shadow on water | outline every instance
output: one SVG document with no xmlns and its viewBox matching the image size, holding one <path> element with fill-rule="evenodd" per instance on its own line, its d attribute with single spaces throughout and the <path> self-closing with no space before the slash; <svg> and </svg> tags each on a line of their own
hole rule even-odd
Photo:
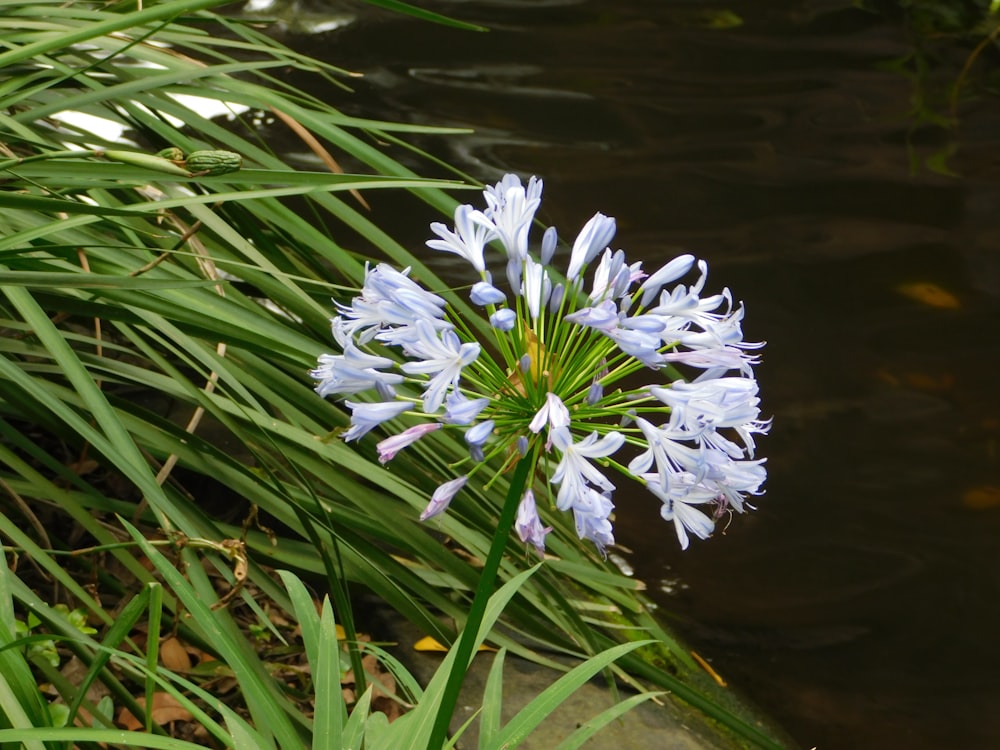
<svg viewBox="0 0 1000 750">
<path fill-rule="evenodd" d="M 892 748 L 988 747 L 1000 742 L 1000 692 L 993 667 L 1000 663 L 1000 481 L 997 470 L 1000 400 L 996 386 L 1000 330 L 1000 106 L 986 95 L 963 102 L 960 128 L 941 128 L 947 90 L 976 40 L 939 45 L 926 57 L 902 18 L 864 12 L 846 0 L 750 1 L 713 6 L 681 2 L 495 2 L 438 3 L 434 9 L 489 26 L 488 35 L 449 30 L 358 7 L 346 12 L 342 27 L 316 35 L 289 34 L 294 47 L 366 74 L 354 93 L 318 92 L 354 115 L 476 128 L 470 136 L 429 141 L 422 145 L 489 182 L 508 169 L 546 178 L 545 220 L 569 236 L 597 209 L 618 217 L 618 244 L 653 268 L 683 247 L 710 261 L 709 289 L 730 285 L 747 304 L 747 338 L 769 340 L 760 374 L 765 410 L 774 414 L 774 432 L 761 442 L 771 470 L 757 513 L 734 519 L 727 532 L 681 553 L 651 496 L 619 490 L 616 532 L 637 574 L 650 582 L 664 611 L 730 681 L 742 687 L 808 748 Z M 392 221 L 415 248 L 426 239 L 427 208 L 382 194 L 371 198 L 377 217 Z M 451 257 L 430 259 L 446 278 Z"/>
</svg>

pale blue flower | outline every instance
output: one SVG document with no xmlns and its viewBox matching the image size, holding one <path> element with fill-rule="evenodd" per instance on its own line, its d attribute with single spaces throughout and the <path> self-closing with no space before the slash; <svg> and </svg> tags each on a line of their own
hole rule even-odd
<svg viewBox="0 0 1000 750">
<path fill-rule="evenodd" d="M 398 435 L 392 436 L 381 441 L 376 446 L 379 456 L 379 463 L 386 463 L 394 458 L 398 451 L 412 444 L 428 433 L 441 429 L 442 425 L 438 423 L 422 423 L 409 428 Z"/>
<path fill-rule="evenodd" d="M 343 355 L 320 355 L 317 368 L 310 371 L 311 377 L 320 381 L 314 389 L 323 397 L 336 393 L 353 394 L 376 388 L 380 385 L 390 388 L 403 382 L 403 375 L 383 372 L 378 369 L 393 366 L 393 361 L 387 358 L 368 355 L 357 349 L 353 344 L 349 344 Z"/>
<path fill-rule="evenodd" d="M 562 455 L 551 478 L 552 483 L 560 485 L 555 505 L 561 510 L 567 510 L 577 503 L 585 502 L 588 497 L 589 483 L 605 491 L 614 491 L 614 486 L 588 459 L 601 458 L 609 456 L 618 450 L 626 440 L 621 433 L 613 432 L 600 437 L 596 431 L 591 433 L 581 441 L 575 443 L 568 428 L 556 429 L 551 435 L 553 445 Z"/>
<path fill-rule="evenodd" d="M 484 281 L 480 281 L 473 285 L 470 295 L 470 299 L 473 303 L 481 306 L 501 304 L 506 301 L 506 295 L 490 283 Z"/>
<path fill-rule="evenodd" d="M 716 497 L 708 490 L 695 484 L 693 475 L 685 474 L 678 476 L 668 489 L 663 489 L 656 481 L 650 481 L 646 487 L 662 501 L 661 515 L 664 520 L 673 522 L 681 549 L 687 549 L 689 545 L 689 532 L 702 539 L 707 539 L 714 531 L 714 520 L 694 506 L 716 502 Z"/>
<path fill-rule="evenodd" d="M 360 296 L 353 300 L 351 305 L 337 305 L 340 312 L 340 322 L 335 324 L 340 336 L 357 337 L 358 343 L 365 343 L 377 335 L 384 335 L 387 328 L 412 325 L 417 318 L 429 320 L 436 327 L 451 326 L 443 320 L 445 303 L 443 299 L 421 288 L 406 275 L 409 269 L 399 272 L 384 263 L 366 269 L 365 283 Z"/>
<path fill-rule="evenodd" d="M 566 274 L 567 279 L 571 283 L 578 282 L 580 274 L 584 268 L 594 257 L 608 246 L 616 233 L 616 224 L 613 218 L 597 213 L 583 227 L 575 240 Z"/>
<path fill-rule="evenodd" d="M 475 425 L 467 430 L 465 434 L 465 439 L 468 444 L 474 446 L 482 446 L 492 433 L 495 427 L 495 420 L 489 419 Z"/>
<path fill-rule="evenodd" d="M 684 254 L 674 258 L 647 278 L 639 289 L 643 292 L 640 305 L 645 308 L 655 297 L 659 293 L 663 286 L 676 280 L 688 273 L 695 261 L 694 255 Z"/>
<path fill-rule="evenodd" d="M 352 409 L 351 426 L 342 436 L 345 441 L 349 441 L 358 439 L 380 424 L 384 422 L 397 417 L 413 406 L 406 402 L 399 401 L 368 403 L 347 401 L 344 403 Z"/>
<path fill-rule="evenodd" d="M 437 429 L 462 430 L 470 452 L 450 465 L 467 467 L 462 475 L 439 486 L 421 518 L 440 514 L 472 476 L 485 473 L 488 488 L 517 456 L 534 462 L 518 511 L 517 534 L 542 553 L 548 532 L 533 493 L 545 485 L 557 511 L 572 512 L 575 532 L 603 552 L 614 543 L 611 471 L 640 481 L 661 503 L 661 516 L 673 523 L 681 546 L 687 548 L 691 537 L 708 538 L 721 515 L 752 508 L 745 498 L 760 494 L 766 475 L 763 460 L 754 460 L 755 437 L 768 431 L 771 421 L 761 419 L 757 383 L 752 374 L 760 344 L 743 340 L 744 309 L 727 289 L 705 296 L 708 265 L 688 254 L 672 259 L 647 278 L 640 262 L 629 263 L 623 251 L 609 248 L 616 231 L 615 219 L 597 213 L 585 225 L 572 243 L 564 283 L 553 283 L 558 236 L 554 228 L 547 229 L 534 253 L 528 237 L 541 200 L 542 180 L 508 175 L 484 190 L 485 208 L 457 207 L 453 227 L 434 222 L 429 247 L 465 258 L 479 277 L 472 280 L 470 299 L 484 309 L 492 329 L 480 340 L 481 327 L 458 317 L 442 298 L 386 264 L 367 267 L 363 287 L 350 304 L 339 304 L 330 330 L 343 353 L 321 356 L 311 373 L 322 396 L 375 392 L 384 400 L 376 404 L 347 402 L 353 417 L 344 439 L 355 439 L 422 402 L 424 422 L 378 443 L 380 461 L 387 462 L 401 449 Z M 494 284 L 484 247 L 492 241 L 502 249 L 507 281 Z M 662 380 L 635 388 L 637 374 L 652 369 Z M 628 442 L 634 456 L 625 466 L 612 456 Z M 693 283 L 676 283 L 693 271 Z"/>
<path fill-rule="evenodd" d="M 524 494 L 519 504 L 514 526 L 515 530 L 522 542 L 533 544 L 540 555 L 544 556 L 545 544 L 545 537 L 552 531 L 551 527 L 544 526 L 539 516 L 533 492 L 529 488 Z"/>
<path fill-rule="evenodd" d="M 503 331 L 508 331 L 512 330 L 516 323 L 516 312 L 508 308 L 504 308 L 497 311 L 490 316 L 489 321 L 491 325 L 498 330 Z"/>
<path fill-rule="evenodd" d="M 401 272 L 384 263 L 380 263 L 373 269 L 368 267 L 361 297 L 366 303 L 377 304 L 396 305 L 409 312 L 411 316 L 438 318 L 442 317 L 446 302 L 439 296 L 427 291 L 408 276 L 410 269 L 405 269 Z"/>
<path fill-rule="evenodd" d="M 446 408 L 441 420 L 446 424 L 465 425 L 471 424 L 490 403 L 490 399 L 484 398 L 468 399 L 460 390 L 454 389 L 448 395 L 445 402 Z"/>
<path fill-rule="evenodd" d="M 527 187 L 523 186 L 520 179 L 516 175 L 508 174 L 493 187 L 487 187 L 484 193 L 488 206 L 484 213 L 495 229 L 510 258 L 516 258 L 523 261 L 527 257 L 528 249 L 528 234 L 536 212 L 539 206 L 543 183 L 536 177 L 530 177 Z"/>
<path fill-rule="evenodd" d="M 575 527 L 579 538 L 590 540 L 603 555 L 607 547 L 612 546 L 615 542 L 612 525 L 609 519 L 610 514 L 614 507 L 608 497 L 588 488 L 587 493 L 589 502 L 583 507 L 574 506 L 573 511 Z"/>
<path fill-rule="evenodd" d="M 559 282 L 553 287 L 549 301 L 549 311 L 554 314 L 558 311 L 562 304 L 565 293 L 565 287 L 563 283 Z"/>
<path fill-rule="evenodd" d="M 595 306 L 583 308 L 563 317 L 566 321 L 580 325 L 597 329 L 605 333 L 609 333 L 619 327 L 620 319 L 620 314 L 617 304 L 612 300 L 604 300 Z"/>
<path fill-rule="evenodd" d="M 496 231 L 485 218 L 481 212 L 474 210 L 470 205 L 460 205 L 454 213 L 455 231 L 451 231 L 443 223 L 435 222 L 430 225 L 431 230 L 442 239 L 427 240 L 426 245 L 433 249 L 454 253 L 464 258 L 471 263 L 475 270 L 481 273 L 485 271 L 484 250 L 486 244 L 496 236 Z"/>
<path fill-rule="evenodd" d="M 710 377 L 715 377 L 733 370 L 737 370 L 745 377 L 752 377 L 754 366 L 759 363 L 759 357 L 755 355 L 750 355 L 741 349 L 733 346 L 724 346 L 715 348 L 700 348 L 688 350 L 664 352 L 662 356 L 665 363 L 675 363 L 709 371 Z"/>
<path fill-rule="evenodd" d="M 552 432 L 569 426 L 571 422 L 570 413 L 560 398 L 552 392 L 547 392 L 544 405 L 538 410 L 528 425 L 530 431 L 537 434 L 544 428 L 548 428 Z"/>
<path fill-rule="evenodd" d="M 543 265 L 548 266 L 551 264 L 558 242 L 558 236 L 556 228 L 550 225 L 543 234 L 540 252 L 540 261 Z"/>
<path fill-rule="evenodd" d="M 405 346 L 406 350 L 418 359 L 402 364 L 402 371 L 411 374 L 425 374 L 433 376 L 426 386 L 424 394 L 424 411 L 429 414 L 437 411 L 443 402 L 448 387 L 457 385 L 463 369 L 477 358 L 481 349 L 479 344 L 471 342 L 463 343 L 453 330 L 436 331 L 424 320 L 418 320 L 415 326 L 417 336 Z"/>
<path fill-rule="evenodd" d="M 600 381 L 595 379 L 590 386 L 586 400 L 589 405 L 594 406 L 600 402 L 604 395 L 604 389 L 602 384 Z"/>
<path fill-rule="evenodd" d="M 460 476 L 441 485 L 434 492 L 428 505 L 419 517 L 421 521 L 425 521 L 444 512 L 457 493 L 464 487 L 468 480 L 468 476 Z"/>
<path fill-rule="evenodd" d="M 753 433 L 767 432 L 767 423 L 760 421 L 757 395 L 758 385 L 752 378 L 722 377 L 693 383 L 677 382 L 669 388 L 652 386 L 648 389 L 652 395 L 671 408 L 670 424 L 673 429 L 686 431 L 694 440 L 724 451 L 733 458 L 741 458 L 745 452 L 752 458 L 755 446 Z M 717 431 L 731 427 L 744 442 L 743 449 Z"/>
<path fill-rule="evenodd" d="M 704 458 L 702 483 L 730 508 L 743 513 L 745 495 L 757 495 L 761 493 L 760 488 L 766 477 L 765 460 L 735 460 L 723 451 L 715 449 L 706 449 Z"/>
<path fill-rule="evenodd" d="M 630 276 L 625 265 L 625 256 L 623 251 L 612 252 L 609 247 L 604 252 L 599 263 L 594 272 L 592 290 L 589 298 L 592 304 L 600 302 L 607 296 L 615 298 L 620 297 L 621 293 L 615 294 L 616 281 L 621 271 L 625 271 L 626 277 Z"/>
<path fill-rule="evenodd" d="M 648 367 L 656 369 L 663 364 L 663 357 L 660 351 L 661 341 L 659 336 L 639 330 L 632 330 L 625 328 L 616 328 L 607 332 L 608 337 L 612 339 L 623 352 L 633 357 Z"/>
<path fill-rule="evenodd" d="M 647 450 L 632 459 L 628 466 L 629 472 L 636 476 L 645 474 L 652 466 L 656 466 L 660 486 L 665 489 L 669 487 L 675 475 L 686 472 L 704 475 L 707 469 L 705 465 L 704 450 L 683 442 L 689 437 L 685 433 L 674 431 L 656 426 L 638 415 L 634 421 L 640 429 L 646 441 Z"/>
<path fill-rule="evenodd" d="M 529 256 L 525 262 L 521 294 L 526 303 L 532 320 L 538 320 L 542 308 L 546 305 L 552 290 L 552 285 L 548 273 L 543 265 L 536 262 Z"/>
</svg>

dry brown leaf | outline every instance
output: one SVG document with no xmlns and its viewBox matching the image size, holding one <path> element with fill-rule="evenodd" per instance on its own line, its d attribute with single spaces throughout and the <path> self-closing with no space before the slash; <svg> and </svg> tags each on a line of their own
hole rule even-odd
<svg viewBox="0 0 1000 750">
<path fill-rule="evenodd" d="M 961 305 L 957 297 L 941 287 L 931 282 L 913 282 L 900 284 L 896 288 L 898 292 L 909 298 L 932 307 L 944 309 L 959 309 Z"/>
<path fill-rule="evenodd" d="M 413 647 L 415 651 L 428 652 L 446 652 L 450 649 L 429 636 L 425 636 L 416 642 Z M 478 651 L 496 651 L 497 649 L 484 644 L 479 646 Z"/>
<path fill-rule="evenodd" d="M 985 510 L 993 508 L 1000 507 L 1000 487 L 987 485 L 968 489 L 963 493 L 962 502 L 965 507 L 975 510 Z"/>
<path fill-rule="evenodd" d="M 163 666 L 172 671 L 177 672 L 188 672 L 192 667 L 192 662 L 189 653 L 183 644 L 175 637 L 172 636 L 162 640 L 159 647 L 160 655 L 160 660 Z"/>
<path fill-rule="evenodd" d="M 152 720 L 161 726 L 171 722 L 182 721 L 189 721 L 193 719 L 192 714 L 177 701 L 170 693 L 158 692 L 153 694 Z M 142 729 L 144 725 L 143 721 L 137 718 L 123 706 L 116 720 L 118 725 L 127 730 L 134 731 Z M 139 697 L 136 702 L 141 706 L 145 706 L 145 697 Z"/>
</svg>

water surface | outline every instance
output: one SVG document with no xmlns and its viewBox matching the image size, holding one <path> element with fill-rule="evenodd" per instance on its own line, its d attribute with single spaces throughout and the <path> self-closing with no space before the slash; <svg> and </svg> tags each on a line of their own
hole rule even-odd
<svg viewBox="0 0 1000 750">
<path fill-rule="evenodd" d="M 735 518 L 726 532 L 681 553 L 652 496 L 619 489 L 616 532 L 637 574 L 648 581 L 663 611 L 723 675 L 779 720 L 804 747 L 870 749 L 1000 747 L 1000 642 L 1000 510 L 998 356 L 1000 337 L 1000 106 L 985 93 L 963 101 L 959 126 L 942 128 L 927 118 L 946 109 L 944 84 L 956 76 L 973 42 L 918 41 L 902 19 L 868 13 L 843 0 L 733 2 L 707 14 L 702 2 L 452 2 L 432 7 L 494 29 L 486 35 L 441 28 L 359 7 L 347 10 L 343 26 L 323 33 L 288 37 L 296 47 L 367 75 L 350 96 L 332 89 L 319 92 L 353 115 L 475 128 L 469 137 L 421 140 L 420 144 L 488 182 L 509 170 L 545 178 L 544 219 L 570 238 L 596 210 L 618 217 L 617 245 L 652 269 L 683 249 L 710 261 L 709 290 L 730 286 L 747 305 L 747 338 L 768 340 L 760 376 L 765 412 L 774 416 L 774 432 L 760 443 L 771 467 L 767 492 L 753 515 Z M 427 207 L 380 195 L 371 197 L 377 218 L 418 248 L 427 236 Z M 914 73 L 922 61 L 930 65 L 921 89 Z M 451 258 L 431 260 L 447 278 Z M 415 157 L 411 163 L 424 174 L 434 170 Z M 997 63 L 986 56 L 976 72 Z"/>
</svg>

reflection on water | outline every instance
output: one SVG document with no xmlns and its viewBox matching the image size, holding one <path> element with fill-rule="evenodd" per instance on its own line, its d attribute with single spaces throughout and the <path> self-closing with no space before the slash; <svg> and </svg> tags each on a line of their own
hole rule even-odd
<svg viewBox="0 0 1000 750">
<path fill-rule="evenodd" d="M 439 3 L 434 9 L 494 28 L 488 35 L 456 31 L 356 8 L 356 22 L 327 35 L 293 38 L 296 47 L 367 75 L 354 94 L 318 91 L 352 114 L 476 128 L 475 135 L 421 143 L 487 181 L 508 170 L 543 176 L 548 184 L 545 219 L 570 236 L 597 209 L 617 217 L 621 247 L 654 268 L 682 247 L 710 260 L 712 286 L 730 285 L 745 297 L 748 340 L 769 340 L 760 374 L 765 408 L 775 415 L 773 434 L 761 443 L 772 474 L 758 512 L 736 520 L 725 534 L 680 553 L 650 496 L 619 497 L 617 532 L 635 569 L 713 666 L 785 724 L 806 748 L 988 747 L 1000 740 L 999 690 L 992 667 L 1000 663 L 1000 495 L 997 462 L 1000 404 L 996 386 L 1000 329 L 999 107 L 990 99 L 968 103 L 957 131 L 914 124 L 914 81 L 897 62 L 912 57 L 913 45 L 901 24 L 858 10 L 847 0 L 727 3 L 727 23 L 693 13 L 685 2 Z M 371 197 L 377 217 L 392 216 L 414 248 L 426 240 L 427 208 L 382 194 Z M 955 76 L 969 48 L 938 51 L 938 74 Z M 447 277 L 449 259 L 437 257 L 435 266 Z M 411 157 L 424 174 L 434 168 Z"/>
</svg>

